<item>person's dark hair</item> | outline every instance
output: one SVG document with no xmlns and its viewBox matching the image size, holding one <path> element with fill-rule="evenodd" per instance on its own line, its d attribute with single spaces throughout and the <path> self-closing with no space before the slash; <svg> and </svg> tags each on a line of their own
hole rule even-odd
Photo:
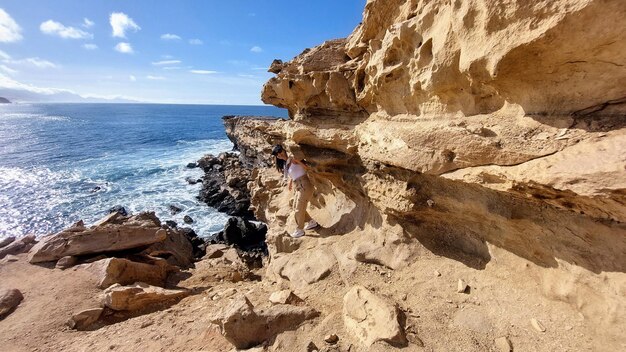
<svg viewBox="0 0 626 352">
<path fill-rule="evenodd" d="M 278 171 L 282 173 L 284 170 L 285 165 L 286 161 L 278 158 L 277 155 L 284 151 L 284 148 L 279 144 L 278 144 L 273 147 L 272 152 L 271 154 L 274 156 L 275 160 L 275 166 L 277 170 Z"/>
</svg>

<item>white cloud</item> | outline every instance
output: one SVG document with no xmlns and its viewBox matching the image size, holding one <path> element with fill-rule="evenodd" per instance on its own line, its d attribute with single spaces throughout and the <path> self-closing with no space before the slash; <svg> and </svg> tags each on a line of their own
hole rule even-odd
<svg viewBox="0 0 626 352">
<path fill-rule="evenodd" d="M 134 75 L 130 75 L 129 78 L 130 81 L 135 82 L 137 80 L 135 76 Z"/>
<path fill-rule="evenodd" d="M 18 71 L 10 68 L 5 65 L 0 64 L 0 70 L 6 72 L 8 74 L 12 75 L 18 73 Z"/>
<path fill-rule="evenodd" d="M 166 70 L 177 70 L 181 69 L 181 67 L 175 66 L 167 66 L 169 67 L 164 67 L 161 69 Z"/>
<path fill-rule="evenodd" d="M 1 8 L 0 9 L 0 42 L 14 42 L 18 41 L 22 39 L 21 31 L 21 27 L 16 23 L 10 15 Z"/>
<path fill-rule="evenodd" d="M 96 24 L 88 18 L 84 18 L 82 26 L 86 28 L 90 28 Z"/>
<path fill-rule="evenodd" d="M 167 34 L 163 34 L 159 37 L 163 40 L 181 40 L 182 38 L 176 34 L 166 33 Z"/>
<path fill-rule="evenodd" d="M 121 13 L 112 13 L 110 16 L 110 24 L 112 28 L 112 33 L 113 37 L 126 38 L 126 31 L 131 30 L 136 32 L 141 29 L 133 20 L 133 19 L 129 17 L 125 14 L 120 12 Z"/>
<path fill-rule="evenodd" d="M 199 39 L 191 39 L 187 42 L 189 42 L 189 44 L 194 45 L 203 45 L 203 41 Z"/>
<path fill-rule="evenodd" d="M 57 65 L 49 61 L 38 58 L 39 57 L 35 57 L 33 58 L 29 58 L 21 60 L 19 61 L 23 61 L 39 68 L 57 68 Z"/>
<path fill-rule="evenodd" d="M 206 75 L 209 74 L 213 74 L 218 73 L 217 71 L 209 70 L 191 70 L 189 71 L 190 73 Z"/>
<path fill-rule="evenodd" d="M 41 23 L 40 28 L 41 32 L 48 35 L 57 36 L 66 39 L 89 39 L 94 38 L 92 34 L 76 28 L 72 27 L 67 27 L 60 23 L 52 20 L 49 20 Z"/>
<path fill-rule="evenodd" d="M 157 66 L 170 65 L 174 65 L 179 64 L 182 62 L 179 60 L 161 60 L 163 61 L 152 62 L 152 65 Z"/>
<path fill-rule="evenodd" d="M 8 64 L 27 66 L 34 66 L 41 69 L 48 68 L 57 68 L 58 66 L 52 62 L 35 57 L 22 59 L 12 59 L 10 55 L 5 52 L 0 50 L 0 59 L 3 63 Z"/>
<path fill-rule="evenodd" d="M 21 65 L 36 66 L 34 67 L 42 69 L 49 68 L 55 68 L 59 67 L 55 64 L 49 61 L 41 59 L 37 57 L 32 57 L 34 58 L 28 58 L 16 60 L 15 59 L 3 60 L 6 63 Z"/>
<path fill-rule="evenodd" d="M 258 53 L 262 52 L 264 50 L 261 47 L 257 46 L 253 46 L 250 50 L 251 52 Z"/>
<path fill-rule="evenodd" d="M 146 76 L 147 79 L 152 80 L 165 80 L 165 77 L 161 76 L 155 76 L 150 75 Z"/>
<path fill-rule="evenodd" d="M 130 43 L 122 42 L 120 42 L 113 48 L 117 51 L 121 53 L 129 54 L 133 54 L 134 52 L 132 47 Z"/>
<path fill-rule="evenodd" d="M 88 44 L 84 44 L 82 47 L 87 50 L 94 50 L 98 49 L 98 46 L 95 44 L 90 43 Z"/>
</svg>

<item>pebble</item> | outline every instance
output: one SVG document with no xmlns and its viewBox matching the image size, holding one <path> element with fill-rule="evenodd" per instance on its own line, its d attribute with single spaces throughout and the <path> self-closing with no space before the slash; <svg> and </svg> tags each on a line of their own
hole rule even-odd
<svg viewBox="0 0 626 352">
<path fill-rule="evenodd" d="M 459 279 L 457 285 L 457 293 L 465 293 L 468 288 L 468 285 L 461 279 Z"/>
<path fill-rule="evenodd" d="M 330 344 L 334 344 L 338 342 L 339 338 L 336 334 L 329 334 L 331 335 L 327 335 L 324 339 L 324 341 Z"/>
<path fill-rule="evenodd" d="M 512 346 L 510 340 L 506 337 L 499 337 L 494 340 L 495 344 L 496 347 L 499 352 L 511 352 L 512 350 Z"/>
<path fill-rule="evenodd" d="M 546 329 L 541 322 L 534 318 L 531 319 L 531 324 L 535 330 L 536 330 L 539 332 L 545 332 L 546 330 Z"/>
<path fill-rule="evenodd" d="M 439 277 L 441 276 L 441 273 L 439 271 L 435 270 L 434 272 L 434 276 Z"/>
<path fill-rule="evenodd" d="M 409 296 L 405 293 L 406 294 L 402 294 L 401 299 L 404 301 L 406 301 L 408 297 Z"/>
</svg>

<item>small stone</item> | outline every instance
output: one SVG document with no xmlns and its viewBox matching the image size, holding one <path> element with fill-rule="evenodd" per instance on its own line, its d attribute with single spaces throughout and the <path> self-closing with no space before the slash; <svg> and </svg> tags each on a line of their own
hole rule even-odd
<svg viewBox="0 0 626 352">
<path fill-rule="evenodd" d="M 86 330 L 99 319 L 102 314 L 104 310 L 103 308 L 94 308 L 85 310 L 73 315 L 67 323 L 67 324 L 71 329 L 82 330 Z"/>
<path fill-rule="evenodd" d="M 545 332 L 546 330 L 546 329 L 541 322 L 534 318 L 531 319 L 531 324 L 535 330 L 536 330 L 539 332 Z"/>
<path fill-rule="evenodd" d="M 429 199 L 427 200 L 427 204 L 429 207 L 433 207 L 435 203 L 433 200 Z"/>
<path fill-rule="evenodd" d="M 511 343 L 507 337 L 499 337 L 494 340 L 495 344 L 496 347 L 499 352 L 510 352 L 512 351 L 512 347 Z"/>
<path fill-rule="evenodd" d="M 407 333 L 407 338 L 410 343 L 418 346 L 419 347 L 424 347 L 424 343 L 423 342 L 417 335 L 413 333 L 409 333 L 408 335 Z"/>
<path fill-rule="evenodd" d="M 405 293 L 406 294 L 402 294 L 401 299 L 404 301 L 406 301 L 408 297 L 409 296 Z"/>
<path fill-rule="evenodd" d="M 439 271 L 435 270 L 434 272 L 434 276 L 436 277 L 440 277 L 441 275 L 441 273 Z"/>
<path fill-rule="evenodd" d="M 331 335 L 327 335 L 324 339 L 324 341 L 330 344 L 334 344 L 338 342 L 339 338 L 336 334 L 329 334 Z"/>
<path fill-rule="evenodd" d="M 568 331 L 572 330 L 574 328 L 572 326 L 568 325 L 569 326 L 565 326 L 564 329 Z"/>
<path fill-rule="evenodd" d="M 170 214 L 173 215 L 180 213 L 183 209 L 177 206 L 173 205 L 169 205 Z"/>
<path fill-rule="evenodd" d="M 307 352 L 319 352 L 319 348 L 315 345 L 315 343 L 311 341 L 307 346 L 306 349 Z"/>
<path fill-rule="evenodd" d="M 184 222 L 188 224 L 190 224 L 194 222 L 194 221 L 189 215 L 185 215 L 183 219 Z"/>
<path fill-rule="evenodd" d="M 65 256 L 58 260 L 55 266 L 55 268 L 59 269 L 64 270 L 73 266 L 77 263 L 78 259 L 74 256 Z"/>
<path fill-rule="evenodd" d="M 461 279 L 459 279 L 457 285 L 457 293 L 465 293 L 467 290 L 469 286 Z"/>
</svg>

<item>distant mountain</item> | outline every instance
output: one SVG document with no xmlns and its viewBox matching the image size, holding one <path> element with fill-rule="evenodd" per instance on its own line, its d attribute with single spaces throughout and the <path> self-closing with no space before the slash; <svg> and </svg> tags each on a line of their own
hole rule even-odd
<svg viewBox="0 0 626 352">
<path fill-rule="evenodd" d="M 9 87 L 0 87 L 0 96 L 5 97 L 6 103 L 15 102 L 54 102 L 83 103 L 136 103 L 140 101 L 119 97 L 105 97 L 83 96 L 68 90 L 52 89 L 35 89 L 31 90 Z"/>
<path fill-rule="evenodd" d="M 0 104 L 9 104 L 12 102 L 7 99 L 3 97 L 0 97 Z"/>
</svg>

